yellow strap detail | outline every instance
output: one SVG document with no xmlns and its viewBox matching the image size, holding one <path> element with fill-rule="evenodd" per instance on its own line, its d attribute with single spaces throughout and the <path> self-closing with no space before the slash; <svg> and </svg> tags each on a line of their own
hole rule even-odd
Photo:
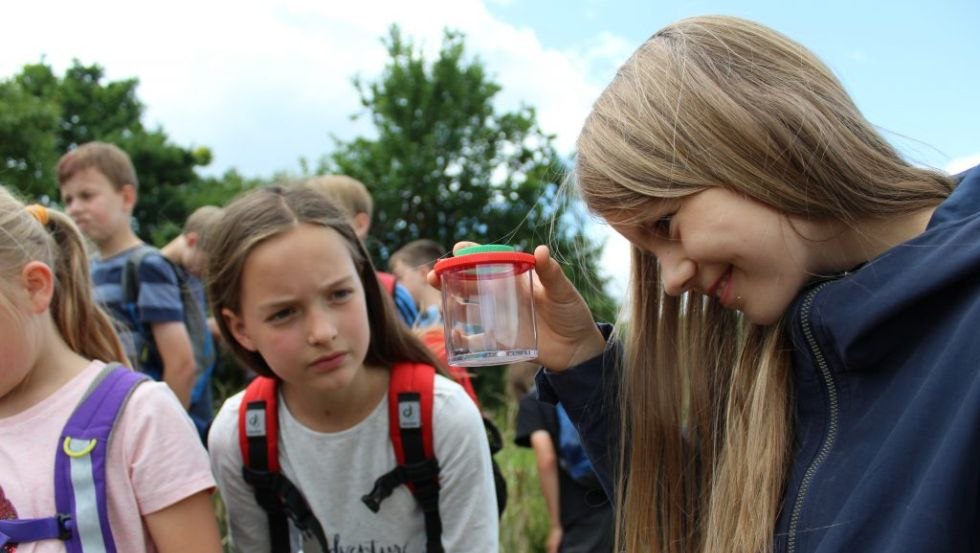
<svg viewBox="0 0 980 553">
<path fill-rule="evenodd" d="M 76 440 L 70 437 L 66 437 L 63 444 L 63 450 L 69 457 L 78 458 L 88 455 L 97 446 L 97 439 L 91 439 L 83 449 L 79 451 L 73 450 L 71 447 L 72 442 L 81 440 Z"/>
</svg>

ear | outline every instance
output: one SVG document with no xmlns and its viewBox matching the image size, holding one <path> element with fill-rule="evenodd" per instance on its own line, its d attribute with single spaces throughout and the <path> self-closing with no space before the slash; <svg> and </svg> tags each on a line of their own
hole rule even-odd
<svg viewBox="0 0 980 553">
<path fill-rule="evenodd" d="M 54 277 L 51 268 L 45 263 L 38 261 L 31 261 L 26 264 L 21 272 L 21 282 L 27 294 L 31 309 L 34 314 L 39 314 L 45 311 L 50 305 L 54 291 Z"/>
<path fill-rule="evenodd" d="M 245 328 L 244 319 L 227 308 L 222 308 L 221 315 L 235 340 L 245 349 L 254 353 L 257 349 L 254 343 L 248 335 Z"/>
<path fill-rule="evenodd" d="M 192 249 L 196 247 L 198 243 L 199 239 L 198 232 L 190 232 L 184 233 L 184 240 L 187 247 Z"/>
<path fill-rule="evenodd" d="M 371 222 L 370 216 L 366 213 L 362 212 L 354 215 L 352 219 L 351 224 L 357 236 L 362 239 L 367 236 Z"/>
<path fill-rule="evenodd" d="M 131 212 L 134 208 L 137 201 L 137 192 L 136 187 L 132 184 L 125 184 L 120 187 L 119 192 L 123 199 L 123 206 Z"/>
</svg>

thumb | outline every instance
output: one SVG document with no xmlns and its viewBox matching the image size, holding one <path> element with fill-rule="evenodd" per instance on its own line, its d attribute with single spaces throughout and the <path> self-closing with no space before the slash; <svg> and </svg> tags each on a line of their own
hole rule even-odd
<svg viewBox="0 0 980 553">
<path fill-rule="evenodd" d="M 550 254 L 549 247 L 540 244 L 534 251 L 536 265 L 535 270 L 543 287 L 549 296 L 558 302 L 575 298 L 578 294 L 571 282 L 566 276 L 560 265 Z"/>
</svg>

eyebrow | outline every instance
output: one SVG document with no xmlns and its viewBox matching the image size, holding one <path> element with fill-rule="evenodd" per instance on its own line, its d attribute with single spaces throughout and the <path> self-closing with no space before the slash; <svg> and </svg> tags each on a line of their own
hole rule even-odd
<svg viewBox="0 0 980 553">
<path fill-rule="evenodd" d="M 262 312 L 269 311 L 273 311 L 293 304 L 296 300 L 295 296 L 285 295 L 267 301 L 258 305 L 257 309 Z M 351 275 L 347 275 L 338 278 L 319 287 L 319 291 L 328 291 L 352 283 L 355 277 Z"/>
</svg>

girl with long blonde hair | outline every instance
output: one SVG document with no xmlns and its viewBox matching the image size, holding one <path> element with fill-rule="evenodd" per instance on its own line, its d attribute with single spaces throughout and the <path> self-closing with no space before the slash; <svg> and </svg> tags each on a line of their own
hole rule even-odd
<svg viewBox="0 0 980 553">
<path fill-rule="evenodd" d="M 631 552 L 761 552 L 978 551 L 980 515 L 980 354 L 976 338 L 980 315 L 980 168 L 955 178 L 907 163 L 864 119 L 833 74 L 807 49 L 763 25 L 730 17 L 696 17 L 662 28 L 636 51 L 597 100 L 579 136 L 574 181 L 589 207 L 632 243 L 633 268 L 628 319 L 615 330 L 593 324 L 584 303 L 544 247 L 537 249 L 539 360 L 547 369 L 537 378 L 540 396 L 563 404 L 575 421 L 618 509 L 617 550 Z"/>
<path fill-rule="evenodd" d="M 48 551 L 221 552 L 221 546 L 210 494 L 214 484 L 206 454 L 192 423 L 166 384 L 140 381 L 141 377 L 118 364 L 127 358 L 109 317 L 92 298 L 89 264 L 81 234 L 69 216 L 40 205 L 25 206 L 0 185 L 0 551 Z"/>
</svg>

